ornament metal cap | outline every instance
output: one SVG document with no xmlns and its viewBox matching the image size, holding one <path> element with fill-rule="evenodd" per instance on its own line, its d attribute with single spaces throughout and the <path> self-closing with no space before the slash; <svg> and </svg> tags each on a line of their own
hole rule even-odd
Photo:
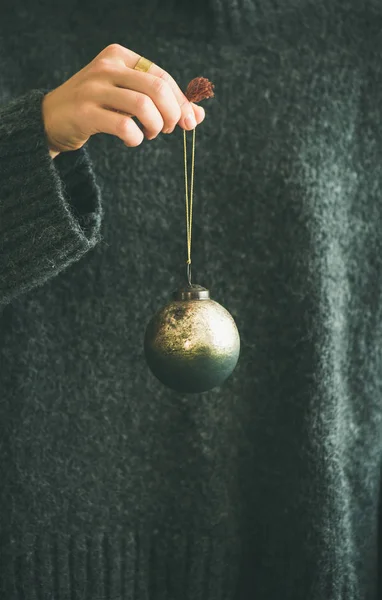
<svg viewBox="0 0 382 600">
<path fill-rule="evenodd" d="M 205 300 L 210 299 L 210 294 L 209 290 L 201 286 L 196 284 L 184 286 L 175 290 L 172 294 L 173 299 L 178 300 Z"/>
</svg>

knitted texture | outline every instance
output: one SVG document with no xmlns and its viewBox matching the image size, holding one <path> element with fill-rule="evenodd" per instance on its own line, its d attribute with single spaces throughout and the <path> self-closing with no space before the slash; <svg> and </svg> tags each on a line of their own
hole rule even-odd
<svg viewBox="0 0 382 600">
<path fill-rule="evenodd" d="M 0 230 L 0 288 L 3 305 L 0 321 L 0 599 L 11 600 L 376 600 L 382 596 L 379 574 L 381 562 L 382 348 L 382 7 L 377 1 L 311 0 L 212 0 L 192 3 L 164 0 L 53 3 L 42 0 L 29 10 L 23 0 L 0 7 Z M 184 279 L 186 251 L 182 130 L 128 148 L 113 136 L 94 136 L 84 150 L 49 159 L 40 112 L 41 90 L 54 88 L 114 41 L 134 50 L 167 69 L 184 90 L 191 79 L 204 76 L 214 83 L 215 99 L 203 103 L 207 118 L 196 130 L 193 249 L 193 280 L 233 314 L 241 336 L 241 357 L 234 373 L 221 388 L 196 396 L 175 393 L 160 385 L 144 362 L 143 339 L 146 323 Z"/>
<path fill-rule="evenodd" d="M 51 161 L 45 137 L 41 108 L 42 92 L 35 90 L 11 102 L 0 110 L 0 228 L 1 250 L 0 273 L 0 304 L 9 301 L 13 295 L 30 289 L 57 274 L 88 251 L 99 239 L 101 212 L 99 194 L 85 150 L 68 154 L 55 161 Z"/>
</svg>

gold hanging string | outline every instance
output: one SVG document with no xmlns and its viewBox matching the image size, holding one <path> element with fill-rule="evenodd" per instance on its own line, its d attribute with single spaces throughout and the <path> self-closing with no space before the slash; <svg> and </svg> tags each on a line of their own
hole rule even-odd
<svg viewBox="0 0 382 600">
<path fill-rule="evenodd" d="M 187 156 L 187 143 L 186 130 L 184 130 L 184 155 L 185 177 L 185 188 L 186 210 L 186 223 L 187 245 L 187 276 L 189 285 L 191 285 L 191 255 L 192 233 L 193 202 L 194 179 L 195 161 L 195 134 L 196 130 L 194 127 L 192 138 L 192 153 L 191 176 L 190 195 L 188 192 L 188 179 Z"/>
</svg>

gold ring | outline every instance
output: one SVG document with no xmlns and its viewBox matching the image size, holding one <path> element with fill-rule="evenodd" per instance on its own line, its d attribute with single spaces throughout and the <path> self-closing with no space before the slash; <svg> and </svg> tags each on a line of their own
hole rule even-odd
<svg viewBox="0 0 382 600">
<path fill-rule="evenodd" d="M 136 70 L 143 72 L 147 72 L 153 63 L 153 62 L 141 56 L 134 68 Z"/>
</svg>

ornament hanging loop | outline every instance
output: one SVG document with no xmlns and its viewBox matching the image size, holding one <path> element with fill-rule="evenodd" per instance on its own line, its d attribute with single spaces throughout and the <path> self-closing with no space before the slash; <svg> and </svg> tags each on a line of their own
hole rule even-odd
<svg viewBox="0 0 382 600">
<path fill-rule="evenodd" d="M 194 181 L 195 159 L 195 128 L 192 133 L 192 150 L 191 173 L 191 181 L 190 192 L 188 188 L 187 148 L 186 129 L 183 133 L 184 141 L 184 164 L 185 186 L 186 221 L 187 247 L 187 256 L 186 273 L 188 284 L 191 288 L 192 285 L 191 280 L 191 254 L 192 232 L 193 202 Z"/>
<path fill-rule="evenodd" d="M 192 287 L 191 274 L 191 256 L 192 234 L 193 204 L 194 183 L 195 161 L 195 127 L 192 131 L 191 175 L 191 183 L 189 192 L 188 179 L 187 156 L 187 143 L 186 130 L 183 131 L 184 149 L 184 167 L 185 187 L 186 221 L 187 247 L 187 257 L 186 274 L 189 287 Z M 189 84 L 185 95 L 190 102 L 198 102 L 203 99 L 210 98 L 214 96 L 213 90 L 214 86 L 208 79 L 201 77 L 196 77 Z"/>
<path fill-rule="evenodd" d="M 192 287 L 191 272 L 191 263 L 189 262 L 188 261 L 186 267 L 187 281 L 189 286 Z"/>
</svg>

